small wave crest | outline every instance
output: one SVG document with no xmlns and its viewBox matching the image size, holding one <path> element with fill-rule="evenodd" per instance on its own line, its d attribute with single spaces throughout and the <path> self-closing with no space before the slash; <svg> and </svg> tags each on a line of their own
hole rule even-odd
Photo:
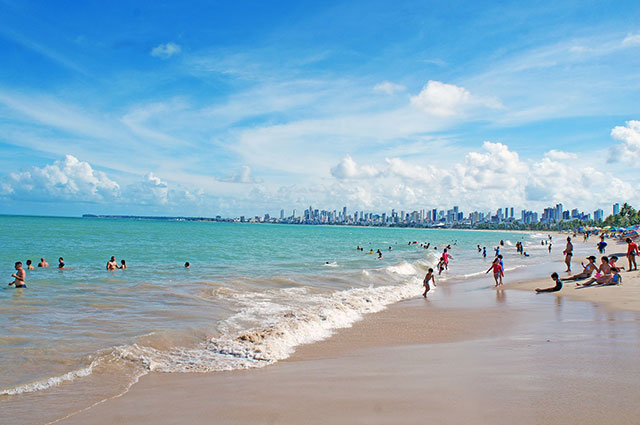
<svg viewBox="0 0 640 425">
<path fill-rule="evenodd" d="M 0 390 L 0 395 L 16 395 L 26 393 L 36 392 L 58 386 L 64 382 L 73 381 L 79 378 L 88 376 L 92 373 L 94 368 L 97 364 L 97 361 L 93 361 L 89 366 L 65 373 L 65 374 L 59 376 L 51 377 L 25 384 L 8 389 Z"/>
</svg>

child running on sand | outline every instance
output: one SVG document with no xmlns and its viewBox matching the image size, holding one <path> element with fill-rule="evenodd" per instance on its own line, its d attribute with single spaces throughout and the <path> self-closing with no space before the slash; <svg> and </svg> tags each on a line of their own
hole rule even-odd
<svg viewBox="0 0 640 425">
<path fill-rule="evenodd" d="M 423 281 L 423 285 L 425 289 L 424 293 L 422 294 L 425 299 L 430 289 L 429 281 L 432 281 L 435 288 L 437 286 L 435 282 L 434 274 L 434 270 L 431 268 L 429 268 L 427 273 Z"/>
<path fill-rule="evenodd" d="M 537 288 L 534 290 L 538 293 L 549 292 L 556 292 L 561 290 L 563 285 L 561 280 L 559 279 L 559 275 L 555 272 L 554 271 L 551 275 L 552 280 L 557 284 L 554 287 L 546 288 L 545 289 Z"/>
<path fill-rule="evenodd" d="M 500 264 L 500 259 L 496 257 L 493 262 L 489 269 L 485 272 L 487 273 L 492 270 L 493 270 L 493 274 L 495 282 L 495 287 L 496 287 L 502 284 L 503 270 L 502 266 Z"/>
</svg>

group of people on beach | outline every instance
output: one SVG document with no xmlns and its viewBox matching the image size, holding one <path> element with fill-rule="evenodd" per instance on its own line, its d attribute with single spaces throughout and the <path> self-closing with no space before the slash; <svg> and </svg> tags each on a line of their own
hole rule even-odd
<svg viewBox="0 0 640 425">
<path fill-rule="evenodd" d="M 593 255 L 587 257 L 587 264 L 581 263 L 583 269 L 580 273 L 561 279 L 556 271 L 550 276 L 555 283 L 555 287 L 545 288 L 536 288 L 536 292 L 540 293 L 545 292 L 556 292 L 561 290 L 563 286 L 563 282 L 570 281 L 576 281 L 589 279 L 582 283 L 576 283 L 576 286 L 584 288 L 596 284 L 602 286 L 618 285 L 622 283 L 622 277 L 620 273 L 625 268 L 616 264 L 618 257 L 615 255 L 607 256 L 603 255 L 600 259 L 600 264 L 596 265 L 596 257 Z M 636 256 L 640 255 L 637 243 L 630 238 L 626 238 L 627 248 L 626 254 L 630 271 L 637 271 Z M 571 261 L 573 254 L 573 246 L 571 242 L 571 238 L 567 236 L 567 245 L 564 252 L 567 268 L 566 272 L 571 272 Z M 601 235 L 600 241 L 597 246 L 598 250 L 603 254 L 606 243 L 604 241 L 604 235 Z"/>
</svg>

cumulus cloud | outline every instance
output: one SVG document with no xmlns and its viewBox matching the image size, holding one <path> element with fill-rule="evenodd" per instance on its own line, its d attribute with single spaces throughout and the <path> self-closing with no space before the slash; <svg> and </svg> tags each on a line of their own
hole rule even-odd
<svg viewBox="0 0 640 425">
<path fill-rule="evenodd" d="M 127 191 L 133 202 L 144 204 L 145 205 L 154 204 L 166 205 L 168 201 L 169 188 L 167 183 L 163 181 L 149 172 L 144 176 L 142 180 L 132 184 L 127 187 Z"/>
<path fill-rule="evenodd" d="M 625 162 L 635 162 L 640 160 L 640 121 L 632 120 L 631 121 L 627 121 L 625 126 L 616 126 L 611 132 L 611 136 L 622 143 L 613 147 L 608 162 L 616 162 L 620 161 Z"/>
<path fill-rule="evenodd" d="M 445 117 L 457 115 L 471 103 L 471 93 L 464 88 L 450 84 L 430 80 L 418 95 L 411 97 L 411 103 L 415 106 L 432 115 Z"/>
<path fill-rule="evenodd" d="M 517 187 L 523 176 L 527 174 L 528 170 L 528 166 L 520 160 L 518 153 L 510 150 L 507 145 L 485 141 L 482 146 L 485 152 L 471 152 L 466 155 L 464 163 L 456 167 L 463 187 L 469 190 L 479 190 L 494 189 L 503 190 Z"/>
<path fill-rule="evenodd" d="M 387 81 L 377 84 L 373 87 L 374 92 L 383 93 L 388 95 L 392 95 L 397 92 L 406 90 L 405 86 Z"/>
<path fill-rule="evenodd" d="M 503 107 L 501 103 L 498 99 L 490 97 L 481 97 L 472 95 L 466 88 L 437 81 L 429 80 L 422 90 L 419 94 L 410 98 L 411 104 L 415 107 L 431 115 L 438 117 L 451 117 L 463 114 L 474 108 L 490 108 L 494 109 Z"/>
<path fill-rule="evenodd" d="M 89 163 L 81 161 L 71 155 L 66 155 L 64 159 L 45 166 L 41 168 L 33 167 L 21 172 L 9 174 L 7 181 L 2 183 L 2 192 L 16 199 L 35 200 L 70 200 L 86 202 L 99 202 L 117 198 L 120 194 L 120 187 L 118 183 L 108 178 L 105 173 L 93 169 Z"/>
<path fill-rule="evenodd" d="M 247 165 L 242 165 L 240 172 L 231 175 L 217 180 L 224 182 L 247 184 L 259 183 L 259 180 L 255 178 L 251 175 L 251 168 Z"/>
<path fill-rule="evenodd" d="M 9 199 L 23 201 L 58 202 L 73 202 L 118 205 L 148 206 L 152 205 L 165 207 L 194 205 L 199 204 L 203 193 L 200 189 L 195 194 L 178 187 L 172 187 L 166 182 L 150 172 L 137 181 L 124 187 L 110 178 L 103 172 L 95 170 L 88 162 L 81 161 L 71 155 L 66 155 L 63 160 L 59 160 L 40 168 L 36 167 L 31 167 L 23 171 L 0 177 L 0 196 Z"/>
<path fill-rule="evenodd" d="M 358 179 L 369 178 L 377 176 L 379 172 L 374 166 L 360 166 L 354 161 L 350 155 L 346 155 L 335 167 L 331 168 L 331 174 L 338 179 Z"/>
<path fill-rule="evenodd" d="M 150 52 L 151 56 L 157 57 L 163 59 L 167 59 L 181 52 L 181 48 L 178 44 L 171 42 L 165 44 L 161 44 L 153 48 Z"/>
<path fill-rule="evenodd" d="M 545 154 L 545 156 L 553 160 L 562 160 L 577 159 L 577 154 L 573 153 L 555 150 L 551 150 Z"/>
</svg>

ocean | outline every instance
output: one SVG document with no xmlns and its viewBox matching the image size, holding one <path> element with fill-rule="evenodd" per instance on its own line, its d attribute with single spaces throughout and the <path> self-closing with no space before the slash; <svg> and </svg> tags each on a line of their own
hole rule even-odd
<svg viewBox="0 0 640 425">
<path fill-rule="evenodd" d="M 506 242 L 502 250 L 507 271 L 543 260 L 516 254 L 515 241 L 522 241 L 530 252 L 541 252 L 540 240 L 547 236 L 524 233 L 428 229 L 255 224 L 121 219 L 0 216 L 2 243 L 0 247 L 1 272 L 7 281 L 0 291 L 0 410 L 6 423 L 47 423 L 125 392 L 141 376 L 152 371 L 173 373 L 210 372 L 266 366 L 289 356 L 297 346 L 327 338 L 337 329 L 347 327 L 368 313 L 379 311 L 391 303 L 421 295 L 423 277 L 429 267 L 435 267 L 444 246 L 451 245 L 451 267 L 436 281 L 461 280 L 484 273 L 500 240 Z M 45 256 L 51 267 L 27 271 L 27 290 L 8 287 L 14 262 L 31 259 L 35 265 Z M 105 264 L 112 255 L 127 262 L 127 270 L 106 271 Z M 63 257 L 67 270 L 57 270 L 57 257 Z M 476 246 L 487 247 L 487 259 L 478 253 Z M 367 253 L 381 249 L 383 259 Z M 24 406 L 40 406 L 37 415 Z M 430 242 L 429 250 L 419 246 Z"/>
</svg>

